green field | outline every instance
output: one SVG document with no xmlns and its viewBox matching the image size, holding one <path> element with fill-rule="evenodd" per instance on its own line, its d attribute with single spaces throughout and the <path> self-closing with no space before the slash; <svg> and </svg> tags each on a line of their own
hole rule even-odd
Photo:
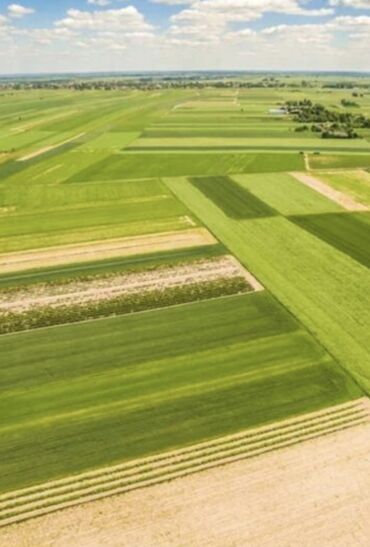
<svg viewBox="0 0 370 547">
<path fill-rule="evenodd" d="M 288 313 L 266 293 L 218 300 L 132 316 L 1 337 L 2 370 L 1 379 L 1 415 L 7 417 L 1 428 L 2 492 L 88 469 L 158 452 L 231 433 L 250 426 L 270 422 L 294 414 L 306 412 L 358 397 L 361 392 L 329 356 Z"/>
<path fill-rule="evenodd" d="M 167 184 L 203 221 L 216 235 L 266 286 L 293 313 L 305 324 L 366 390 L 370 393 L 370 374 L 369 333 L 370 309 L 364 295 L 370 294 L 370 275 L 367 268 L 332 246 L 309 233 L 283 217 L 278 216 L 260 219 L 240 220 L 230 218 L 191 183 L 185 179 L 168 179 Z"/>
<path fill-rule="evenodd" d="M 341 99 L 352 97 L 347 89 L 326 89 L 320 76 L 301 87 L 298 76 L 284 78 L 284 86 L 234 89 L 213 86 L 149 89 L 13 89 L 11 93 L 1 92 L 0 121 L 0 259 L 6 268 L 0 275 L 0 333 L 32 296 L 30 315 L 23 332 L 0 335 L 0 436 L 0 493 L 180 448 L 257 427 L 370 395 L 370 217 L 370 213 L 348 211 L 297 180 L 291 172 L 313 170 L 315 177 L 366 205 L 370 205 L 369 162 L 370 140 L 364 127 L 359 138 L 321 138 L 309 128 L 302 131 L 293 115 L 273 113 L 284 101 L 308 98 L 335 110 L 341 109 Z M 184 238 L 178 248 L 154 247 L 149 236 L 141 246 L 126 241 L 116 254 L 109 254 L 111 239 L 164 234 Z M 209 260 L 221 257 L 239 272 L 212 280 L 213 293 L 201 276 L 209 270 Z M 83 314 L 78 299 L 91 281 L 110 280 L 95 300 L 88 300 L 89 314 Z M 66 253 L 65 245 L 81 243 L 87 255 L 35 262 L 31 254 Z M 180 299 L 183 280 L 168 290 L 165 270 L 180 264 L 187 268 L 183 276 L 189 284 Z M 134 274 L 135 280 L 130 288 L 112 284 L 115 274 Z M 9 313 L 3 302 L 10 293 L 19 295 L 18 311 Z M 61 318 L 58 324 L 37 319 L 48 310 Z M 137 283 L 137 275 L 156 272 L 155 289 L 147 278 Z M 248 293 L 229 289 L 235 279 L 247 285 Z M 205 241 L 186 243 L 193 231 L 204 235 Z M 370 109 L 365 95 L 357 111 L 369 115 Z M 67 303 L 63 300 L 66 284 L 74 285 Z M 107 254 L 99 255 L 91 243 L 105 246 Z M 192 266 L 202 264 L 193 281 Z M 124 293 L 125 306 L 114 305 Z M 255 279 L 239 268 L 241 263 Z M 132 253 L 123 245 L 134 245 Z"/>
<path fill-rule="evenodd" d="M 137 178 L 209 174 L 211 175 L 235 173 L 255 173 L 267 171 L 273 172 L 291 170 L 299 170 L 304 168 L 303 159 L 299 154 L 290 153 L 279 155 L 275 155 L 260 153 L 206 153 L 202 152 L 196 153 L 192 152 L 176 153 L 163 152 L 155 153 L 128 153 L 112 155 L 79 172 L 70 178 L 70 182 L 80 182 L 118 180 Z"/>
</svg>

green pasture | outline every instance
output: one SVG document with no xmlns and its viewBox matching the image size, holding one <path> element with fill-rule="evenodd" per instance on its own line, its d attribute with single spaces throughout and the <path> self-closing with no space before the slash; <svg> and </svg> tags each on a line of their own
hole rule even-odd
<svg viewBox="0 0 370 547">
<path fill-rule="evenodd" d="M 234 175 L 232 178 L 243 187 L 263 202 L 283 215 L 294 215 L 337 212 L 343 211 L 342 207 L 296 180 L 294 177 L 286 173 L 265 173 L 254 175 Z"/>
<path fill-rule="evenodd" d="M 306 326 L 370 394 L 370 329 L 370 309 L 365 295 L 370 294 L 370 274 L 368 269 L 348 255 L 281 216 L 243 220 L 228 217 L 214 202 L 209 199 L 187 179 L 165 179 L 169 187 L 239 259 L 286 307 L 293 314 Z"/>
<path fill-rule="evenodd" d="M 0 337 L 1 356 L 0 383 L 2 392 L 0 411 L 2 415 L 0 457 L 2 464 L 1 491 L 6 491 L 130 459 L 144 456 L 237 432 L 241 430 L 357 398 L 362 392 L 305 330 L 267 293 L 256 293 L 128 316 Z"/>
</svg>

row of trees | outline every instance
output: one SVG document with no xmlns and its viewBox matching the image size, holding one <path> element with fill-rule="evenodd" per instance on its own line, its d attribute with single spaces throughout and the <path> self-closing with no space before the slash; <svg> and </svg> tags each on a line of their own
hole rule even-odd
<svg viewBox="0 0 370 547">
<path fill-rule="evenodd" d="M 364 128 L 370 128 L 370 119 L 361 114 L 355 114 L 348 112 L 330 110 L 318 103 L 313 103 L 310 99 L 305 99 L 301 101 L 288 101 L 284 104 L 284 108 L 287 113 L 293 116 L 294 121 L 303 124 L 295 128 L 297 132 L 305 131 L 309 130 L 316 133 L 320 133 L 322 138 L 347 138 L 349 139 L 361 137 L 355 129 Z M 343 106 L 353 106 L 352 101 L 347 101 Z"/>
</svg>

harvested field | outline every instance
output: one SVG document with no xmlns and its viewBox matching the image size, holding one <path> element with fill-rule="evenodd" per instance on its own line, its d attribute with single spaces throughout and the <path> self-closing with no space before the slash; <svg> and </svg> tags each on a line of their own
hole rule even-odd
<svg viewBox="0 0 370 547">
<path fill-rule="evenodd" d="M 366 206 L 356 201 L 351 197 L 341 192 L 336 190 L 323 182 L 316 177 L 308 174 L 297 172 L 293 172 L 292 175 L 299 181 L 320 193 L 340 205 L 345 209 L 349 211 L 367 211 L 370 209 Z"/>
<path fill-rule="evenodd" d="M 173 267 L 163 267 L 156 270 L 114 275 L 107 275 L 102 278 L 72 282 L 67 284 L 37 285 L 31 288 L 16 290 L 9 292 L 0 292 L 0 316 L 9 312 L 22 312 L 45 306 L 57 307 L 65 305 L 108 300 L 117 295 L 160 290 L 164 291 L 168 288 L 215 280 L 223 278 L 243 277 L 252 283 L 255 290 L 263 290 L 262 286 L 231 256 L 226 256 Z"/>
<path fill-rule="evenodd" d="M 121 256 L 125 256 L 178 248 L 184 248 L 215 243 L 215 239 L 204 227 L 182 231 L 170 232 L 95 242 L 85 244 L 62 246 L 37 250 L 4 254 L 0 254 L 0 266 L 2 273 L 21 271 L 50 266 L 75 263 Z"/>
<path fill-rule="evenodd" d="M 342 519 L 332 518 L 333 504 L 338 511 L 338 496 L 340 500 L 340 513 L 344 510 L 349 494 L 359 487 L 369 510 L 370 444 L 369 405 L 367 398 L 352 402 L 275 424 L 159 456 L 18 491 L 0 497 L 0 519 L 4 526 L 70 506 L 147 486 L 151 488 L 74 508 L 32 522 L 5 529 L 2 534 L 8 545 L 16 545 L 10 541 L 27 541 L 27 530 L 35 534 L 34 539 L 45 530 L 48 536 L 39 536 L 55 545 L 69 545 L 70 526 L 81 526 L 81 518 L 86 523 L 73 539 L 72 545 L 95 545 L 101 540 L 104 545 L 208 545 L 212 536 L 212 545 L 230 545 L 239 544 L 244 537 L 245 544 L 262 545 L 277 545 L 275 535 L 283 534 L 286 546 L 288 526 L 294 535 L 297 525 L 302 526 L 302 513 L 315 507 L 313 518 L 325 523 L 334 540 Z M 299 504 L 300 512 L 290 510 L 289 505 L 297 509 L 297 492 L 305 490 L 305 500 Z M 356 531 L 368 525 L 368 519 L 360 520 L 352 518 Z M 329 512 L 323 522 L 320 517 L 325 512 L 325 506 Z M 196 471 L 204 473 L 179 479 Z M 202 520 L 194 518 L 201 510 Z M 139 521 L 133 518 L 134 512 L 139 514 Z M 243 518 L 245 510 L 249 512 L 249 518 Z M 162 541 L 165 527 L 167 540 Z M 169 484 L 157 484 L 171 480 L 175 481 Z M 333 474 L 339 475 L 333 484 Z M 127 538 L 127 543 L 122 544 L 122 537 Z M 204 516 L 207 530 L 211 535 L 205 533 Z M 266 526 L 266 515 L 271 524 Z M 353 502 L 360 503 L 357 495 Z M 280 503 L 271 503 L 275 498 Z M 237 536 L 230 537 L 230 531 Z M 331 484 L 329 489 L 322 487 Z"/>
</svg>

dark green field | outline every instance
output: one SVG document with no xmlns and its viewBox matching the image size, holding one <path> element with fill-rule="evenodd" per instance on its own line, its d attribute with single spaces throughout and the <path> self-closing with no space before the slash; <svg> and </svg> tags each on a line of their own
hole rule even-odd
<svg viewBox="0 0 370 547">
<path fill-rule="evenodd" d="M 368 213 L 359 213 L 355 214 L 338 214 L 310 215 L 291 218 L 295 223 L 308 231 L 369 268 L 370 264 L 370 217 Z"/>
<path fill-rule="evenodd" d="M 236 183 L 231 179 L 227 177 L 202 177 L 200 178 L 193 178 L 189 179 L 194 186 L 219 207 L 220 207 L 227 216 L 237 219 L 247 219 L 272 216 L 276 213 L 262 201 Z"/>
</svg>

